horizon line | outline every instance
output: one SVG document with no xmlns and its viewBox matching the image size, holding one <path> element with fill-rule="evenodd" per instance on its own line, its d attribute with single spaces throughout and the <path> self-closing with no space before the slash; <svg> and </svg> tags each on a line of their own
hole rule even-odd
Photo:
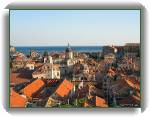
<svg viewBox="0 0 150 117">
<path fill-rule="evenodd" d="M 58 47 L 61 46 L 59 47 L 64 46 L 69 46 L 67 44 L 65 45 L 20 45 L 22 46 L 18 45 L 11 45 L 10 43 L 10 46 L 17 47 L 51 47 L 49 46 L 53 47 L 58 46 Z M 113 46 L 111 45 L 116 46 L 125 46 L 127 44 L 140 44 L 140 42 L 134 42 L 136 43 L 132 43 L 118 44 L 110 44 L 96 45 L 71 45 L 70 43 L 70 46 L 86 46 L 84 47 L 89 46 Z"/>
</svg>

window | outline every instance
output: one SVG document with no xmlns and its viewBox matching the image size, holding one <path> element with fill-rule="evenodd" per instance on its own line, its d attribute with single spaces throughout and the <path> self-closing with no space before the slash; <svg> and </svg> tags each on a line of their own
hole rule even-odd
<svg viewBox="0 0 150 117">
<path fill-rule="evenodd" d="M 57 72 L 57 76 L 59 76 L 59 72 Z"/>
</svg>

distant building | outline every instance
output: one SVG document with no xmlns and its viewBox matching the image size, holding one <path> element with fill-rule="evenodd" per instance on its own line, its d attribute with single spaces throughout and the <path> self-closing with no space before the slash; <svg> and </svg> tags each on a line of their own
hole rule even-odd
<svg viewBox="0 0 150 117">
<path fill-rule="evenodd" d="M 84 77 L 89 75 L 89 68 L 87 64 L 76 63 L 73 67 L 73 80 L 85 80 Z"/>
<path fill-rule="evenodd" d="M 113 63 L 116 59 L 116 58 L 115 54 L 111 53 L 104 55 L 104 58 L 105 62 L 109 63 Z"/>
<path fill-rule="evenodd" d="M 73 52 L 71 48 L 70 47 L 69 43 L 68 42 L 68 46 L 65 51 L 66 53 L 65 52 L 66 56 L 65 58 L 68 59 L 73 59 Z"/>
<path fill-rule="evenodd" d="M 87 64 L 83 64 L 84 69 L 83 70 L 83 74 L 89 74 L 89 68 Z"/>
<path fill-rule="evenodd" d="M 103 55 L 109 54 L 110 53 L 114 53 L 114 48 L 113 48 L 110 46 L 103 46 Z"/>
<path fill-rule="evenodd" d="M 34 59 L 38 58 L 40 55 L 39 53 L 33 50 L 31 50 L 30 55 L 31 58 Z"/>
<path fill-rule="evenodd" d="M 138 53 L 130 52 L 127 53 L 126 52 L 124 56 L 130 58 L 134 58 L 138 56 Z"/>
<path fill-rule="evenodd" d="M 15 53 L 16 52 L 16 48 L 14 46 L 10 46 L 10 53 Z"/>
<path fill-rule="evenodd" d="M 77 63 L 73 66 L 73 80 L 81 80 L 83 76 L 83 71 L 84 67 L 83 64 Z"/>
<path fill-rule="evenodd" d="M 124 47 L 124 48 L 125 53 L 136 53 L 139 57 L 140 55 L 140 44 L 138 43 L 127 43 Z"/>
<path fill-rule="evenodd" d="M 68 46 L 65 51 L 65 58 L 63 62 L 61 64 L 61 75 L 63 76 L 67 75 L 72 74 L 73 70 L 73 65 L 77 63 L 77 59 L 74 59 L 73 52 L 69 45 L 69 44 L 68 42 Z"/>
<path fill-rule="evenodd" d="M 73 52 L 69 45 L 69 44 L 68 42 L 68 47 L 67 47 L 65 52 L 66 58 L 65 56 L 66 61 L 65 59 L 67 67 L 67 71 L 68 73 L 72 72 L 73 66 L 76 62 L 75 58 L 74 60 L 73 57 Z"/>
<path fill-rule="evenodd" d="M 35 62 L 31 61 L 27 61 L 26 66 L 26 68 L 30 70 L 34 70 L 35 66 Z"/>
<path fill-rule="evenodd" d="M 12 64 L 12 69 L 13 71 L 17 71 L 17 70 L 25 67 L 25 65 L 26 61 L 24 57 L 16 56 L 15 59 L 14 58 L 11 64 Z"/>
<path fill-rule="evenodd" d="M 116 58 L 117 57 L 119 59 L 123 57 L 125 52 L 124 50 L 124 46 L 116 46 L 117 50 Z"/>
<path fill-rule="evenodd" d="M 110 95 L 110 88 L 112 79 L 111 79 L 108 75 L 104 77 L 102 85 L 103 92 L 105 97 L 107 97 L 107 100 L 109 95 Z"/>
<path fill-rule="evenodd" d="M 32 73 L 32 77 L 35 78 L 42 79 L 40 78 L 51 79 L 60 79 L 60 65 L 59 64 L 55 64 L 47 63 L 45 64 L 37 70 L 36 71 Z"/>
<path fill-rule="evenodd" d="M 53 60 L 51 56 L 47 56 L 45 57 L 44 58 L 44 63 L 48 63 L 53 64 Z"/>
</svg>

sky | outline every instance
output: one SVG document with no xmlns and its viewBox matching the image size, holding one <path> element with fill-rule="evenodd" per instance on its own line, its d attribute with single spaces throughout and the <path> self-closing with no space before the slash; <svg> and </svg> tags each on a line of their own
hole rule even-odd
<svg viewBox="0 0 150 117">
<path fill-rule="evenodd" d="M 10 10 L 10 45 L 15 46 L 65 46 L 69 43 L 73 46 L 84 46 L 115 45 L 123 45 L 126 43 L 140 43 L 140 10 Z"/>
</svg>

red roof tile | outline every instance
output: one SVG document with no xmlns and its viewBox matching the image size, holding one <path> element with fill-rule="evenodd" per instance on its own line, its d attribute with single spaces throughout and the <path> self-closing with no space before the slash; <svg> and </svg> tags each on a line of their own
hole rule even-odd
<svg viewBox="0 0 150 117">
<path fill-rule="evenodd" d="M 73 88 L 73 84 L 69 81 L 65 79 L 59 86 L 56 91 L 56 95 L 57 94 L 62 97 L 67 96 L 72 89 Z"/>
<path fill-rule="evenodd" d="M 84 104 L 84 107 L 90 107 L 90 106 L 86 101 Z"/>
<path fill-rule="evenodd" d="M 95 104 L 96 102 L 96 106 L 101 107 L 108 107 L 108 105 L 107 105 L 105 100 L 103 98 L 96 96 L 96 100 Z"/>
<path fill-rule="evenodd" d="M 25 107 L 27 100 L 25 97 L 23 97 L 17 93 L 15 91 L 11 90 L 10 97 L 10 107 Z"/>
<path fill-rule="evenodd" d="M 16 57 L 16 59 L 14 60 L 19 61 L 23 61 L 23 57 Z"/>
<path fill-rule="evenodd" d="M 43 81 L 39 79 L 38 79 L 34 81 L 23 89 L 23 92 L 26 96 L 31 97 L 33 97 L 31 96 L 35 93 L 41 88 L 45 85 Z"/>
</svg>

